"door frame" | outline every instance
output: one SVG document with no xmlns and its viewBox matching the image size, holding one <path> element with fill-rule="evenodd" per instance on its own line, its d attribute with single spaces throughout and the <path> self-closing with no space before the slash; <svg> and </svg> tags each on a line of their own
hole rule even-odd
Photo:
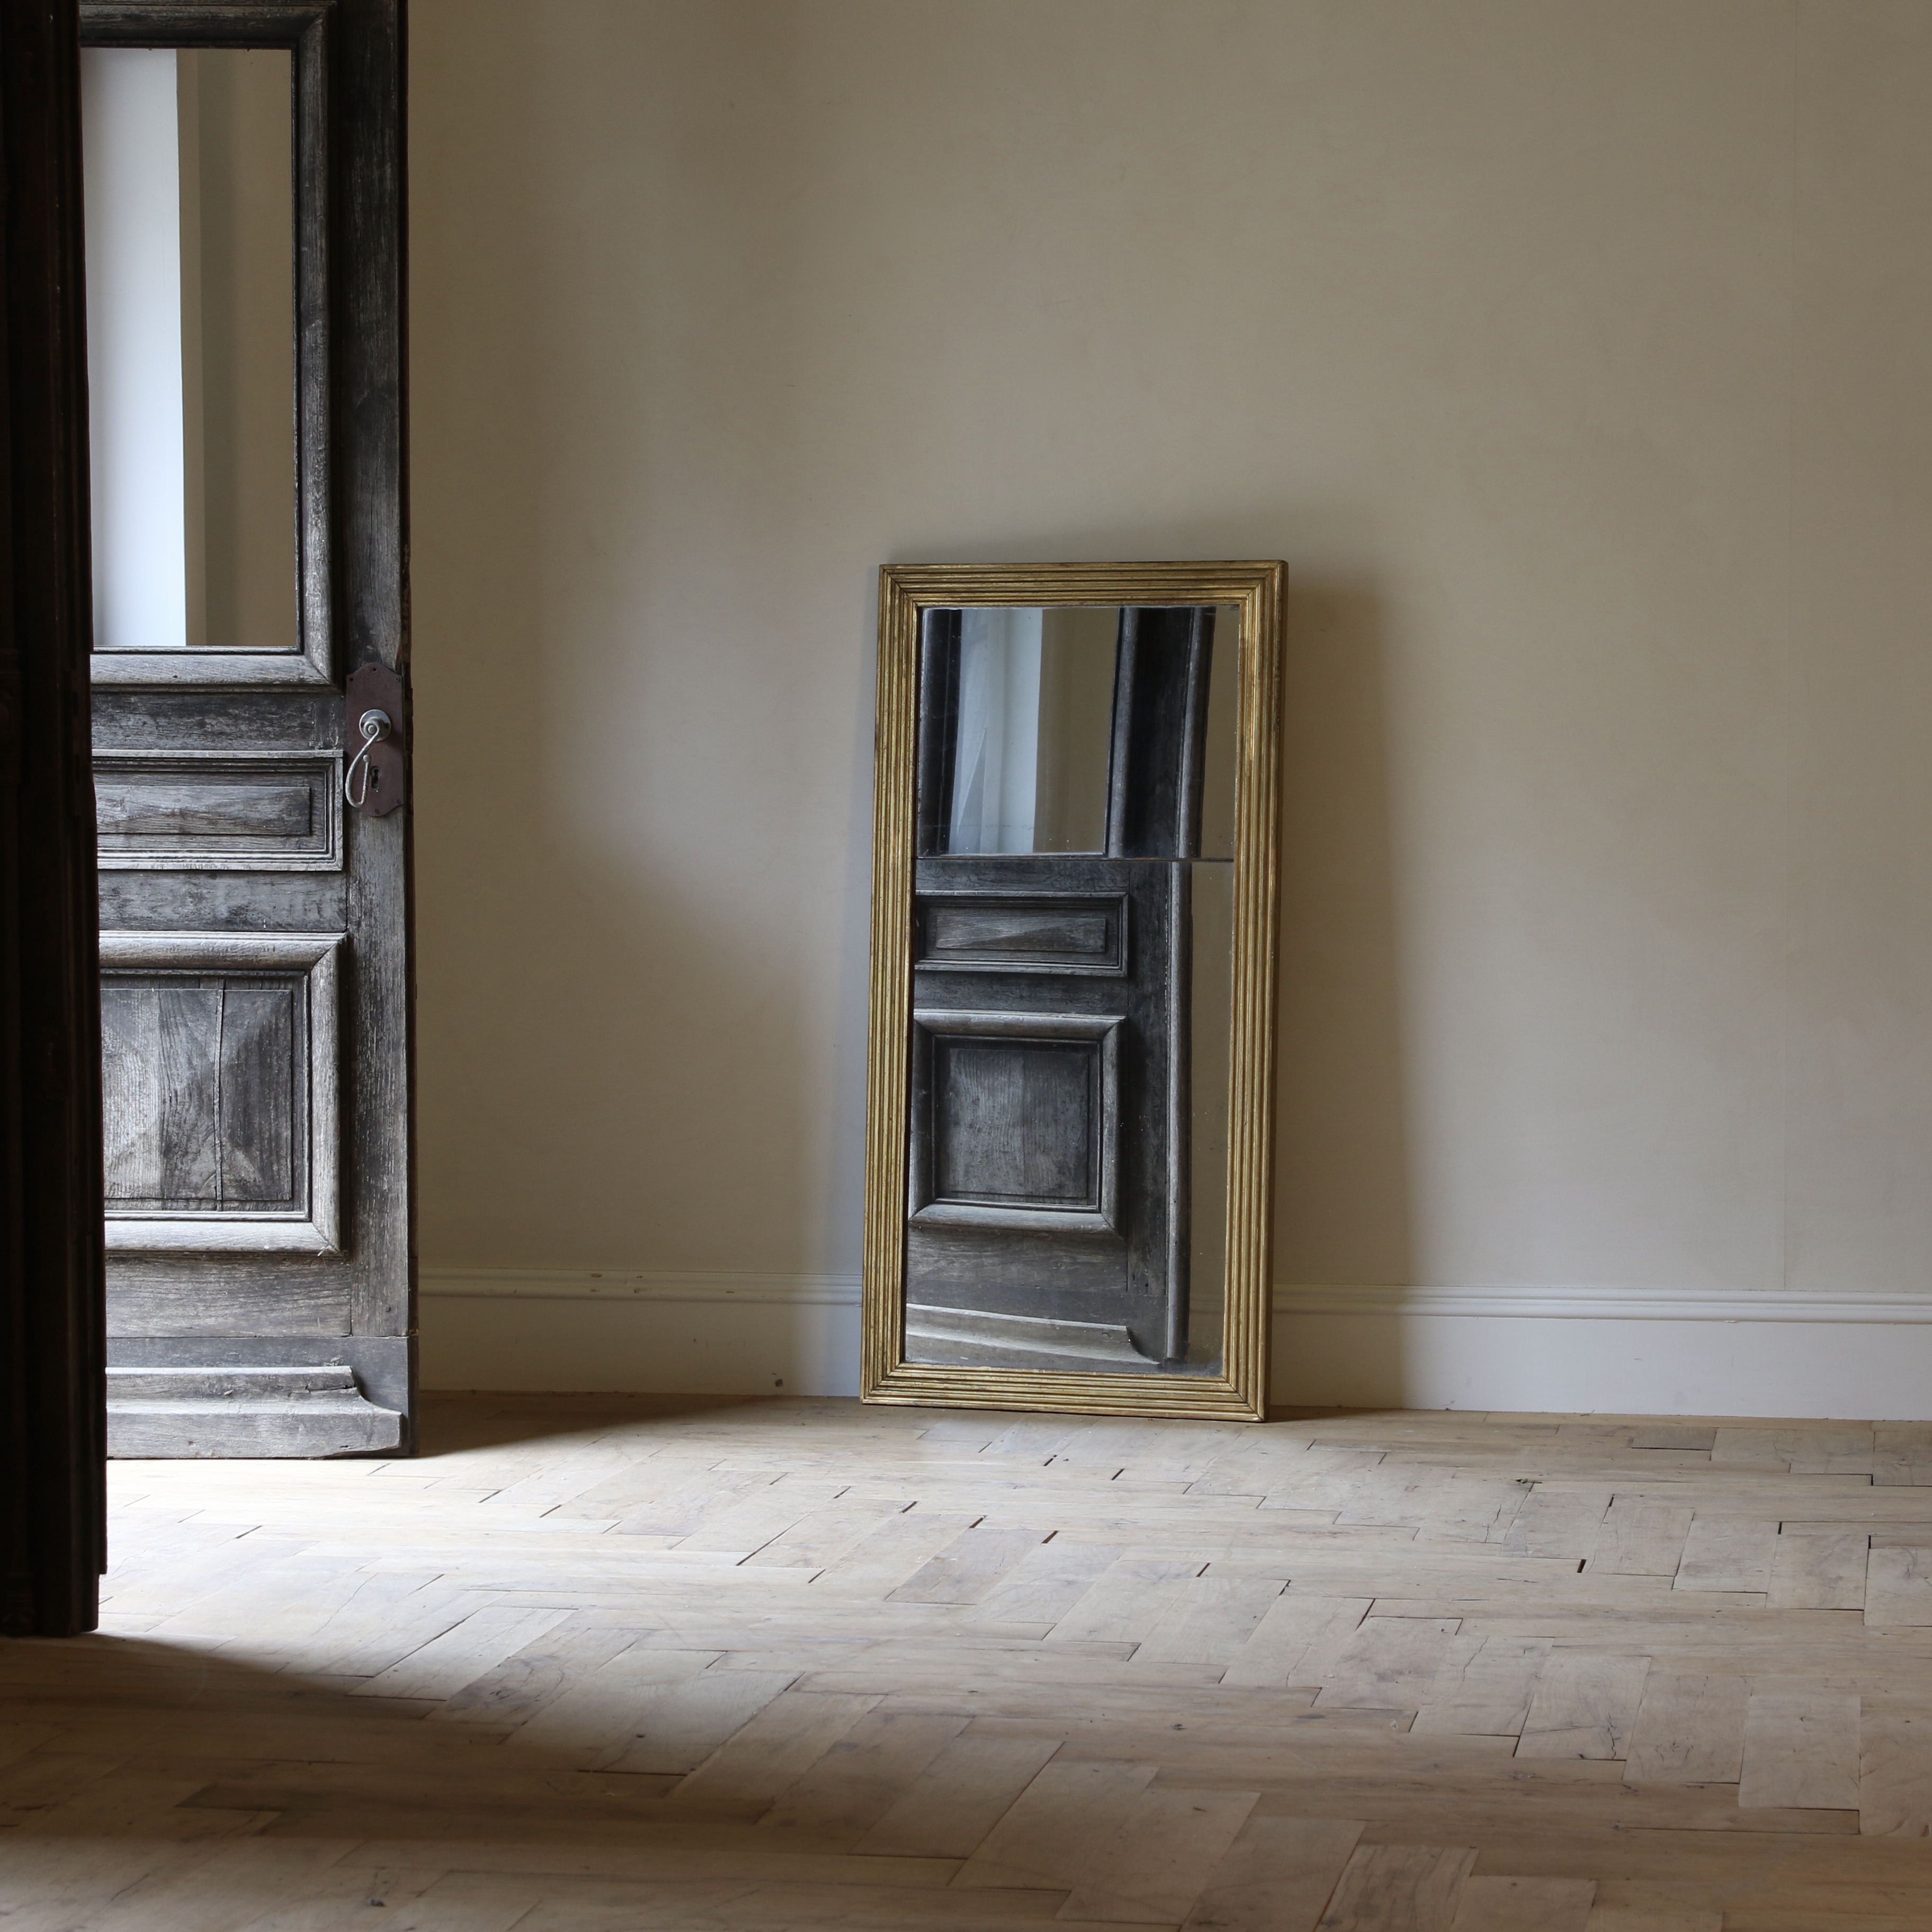
<svg viewBox="0 0 1932 1932">
<path fill-rule="evenodd" d="M 0 416 L 4 418 L 6 466 L 0 480 L 0 1630 L 10 1635 L 68 1636 L 95 1628 L 106 1552 L 104 1275 L 95 874 L 86 664 L 92 635 L 78 40 L 73 0 L 12 0 L 0 10 Z"/>
</svg>

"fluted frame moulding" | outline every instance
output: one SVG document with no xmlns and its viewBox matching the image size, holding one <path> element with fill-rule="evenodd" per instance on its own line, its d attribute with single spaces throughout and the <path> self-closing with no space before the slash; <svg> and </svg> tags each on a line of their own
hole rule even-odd
<svg viewBox="0 0 1932 1932">
<path fill-rule="evenodd" d="M 1268 561 L 887 566 L 880 573 L 863 1284 L 862 1397 L 868 1401 L 921 1406 L 1258 1420 L 1265 1419 L 1270 1315 L 1279 800 L 1279 717 L 1286 564 Z M 919 651 L 922 613 L 931 608 L 1093 605 L 1238 606 L 1240 622 L 1224 1353 L 1219 1376 L 1125 1375 L 925 1365 L 905 1360 L 904 1308 Z"/>
</svg>

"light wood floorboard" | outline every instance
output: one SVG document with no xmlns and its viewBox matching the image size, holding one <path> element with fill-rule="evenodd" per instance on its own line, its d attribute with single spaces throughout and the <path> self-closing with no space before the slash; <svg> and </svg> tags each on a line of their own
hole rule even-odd
<svg viewBox="0 0 1932 1932">
<path fill-rule="evenodd" d="M 1221 1932 L 1892 1932 L 1932 1918 L 1932 1430 L 1924 1425 L 1409 1414 L 1298 1414 L 1261 1428 L 887 1408 L 832 1401 L 465 1396 L 428 1400 L 424 1454 L 407 1462 L 115 1464 L 112 1558 L 99 1636 L 0 1646 L 0 1916 L 10 1932 L 793 1932 L 793 1928 L 1143 1925 Z"/>
</svg>

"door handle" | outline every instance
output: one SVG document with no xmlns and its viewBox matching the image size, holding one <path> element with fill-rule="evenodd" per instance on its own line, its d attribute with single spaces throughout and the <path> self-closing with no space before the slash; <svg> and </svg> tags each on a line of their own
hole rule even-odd
<svg viewBox="0 0 1932 1932">
<path fill-rule="evenodd" d="M 397 673 L 382 665 L 365 665 L 348 679 L 345 694 L 344 745 L 351 752 L 343 776 L 343 798 L 351 809 L 372 818 L 388 814 L 405 801 L 407 774 L 407 714 L 401 680 Z"/>
<path fill-rule="evenodd" d="M 344 799 L 355 810 L 364 810 L 368 801 L 371 772 L 370 756 L 375 746 L 389 734 L 392 723 L 388 712 L 374 707 L 364 712 L 356 724 L 363 742 L 345 770 L 344 782 Z"/>
</svg>

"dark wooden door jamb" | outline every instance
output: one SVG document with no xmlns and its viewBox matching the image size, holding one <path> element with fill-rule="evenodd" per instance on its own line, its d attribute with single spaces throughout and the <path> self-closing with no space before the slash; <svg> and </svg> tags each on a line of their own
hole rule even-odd
<svg viewBox="0 0 1932 1932">
<path fill-rule="evenodd" d="M 94 826 L 88 727 L 91 617 L 77 22 L 74 0 L 8 0 L 0 8 L 0 405 L 7 456 L 0 477 L 0 1629 L 11 1635 L 64 1636 L 94 1628 L 105 1552 L 104 1273 Z"/>
</svg>

